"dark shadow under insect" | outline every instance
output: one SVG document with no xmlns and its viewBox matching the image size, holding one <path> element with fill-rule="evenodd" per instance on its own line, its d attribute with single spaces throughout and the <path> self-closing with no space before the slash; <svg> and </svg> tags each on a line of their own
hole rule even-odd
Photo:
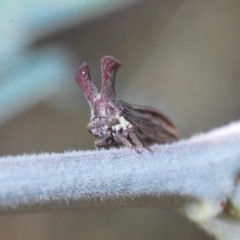
<svg viewBox="0 0 240 240">
<path fill-rule="evenodd" d="M 110 56 L 106 56 L 101 59 L 102 88 L 100 93 L 90 78 L 89 69 L 87 64 L 83 63 L 79 68 L 75 78 L 85 95 L 91 108 L 91 113 L 90 122 L 87 127 L 92 134 L 101 138 L 101 139 L 95 141 L 95 148 L 101 148 L 118 147 L 122 145 L 132 148 L 135 146 L 137 150 L 141 150 L 155 143 L 169 143 L 177 140 L 177 132 L 174 124 L 169 118 L 159 111 L 153 108 L 134 105 L 126 103 L 117 99 L 115 94 L 114 83 L 116 72 L 120 64 L 117 60 Z"/>
</svg>

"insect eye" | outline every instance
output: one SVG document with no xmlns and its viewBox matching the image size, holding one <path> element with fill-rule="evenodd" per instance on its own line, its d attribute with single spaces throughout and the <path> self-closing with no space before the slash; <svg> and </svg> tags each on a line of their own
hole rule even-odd
<svg viewBox="0 0 240 240">
<path fill-rule="evenodd" d="M 119 122 L 118 118 L 111 116 L 113 117 L 109 117 L 108 119 L 108 123 L 111 127 L 112 126 L 119 124 Z"/>
</svg>

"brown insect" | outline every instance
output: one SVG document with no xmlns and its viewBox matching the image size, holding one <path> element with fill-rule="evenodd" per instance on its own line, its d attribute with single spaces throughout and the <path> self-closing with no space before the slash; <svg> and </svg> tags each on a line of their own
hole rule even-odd
<svg viewBox="0 0 240 240">
<path fill-rule="evenodd" d="M 115 75 L 117 70 L 120 65 L 120 62 L 110 56 L 106 56 L 101 59 L 102 86 L 100 94 L 90 77 L 89 70 L 87 63 L 83 63 L 79 68 L 75 78 L 85 95 L 91 108 L 91 113 L 90 122 L 87 127 L 92 134 L 101 138 L 101 139 L 95 141 L 95 148 L 101 148 L 118 147 L 122 145 L 132 148 L 134 144 L 138 151 L 146 148 L 150 145 L 156 143 L 168 143 L 178 140 L 177 132 L 174 124 L 169 118 L 159 111 L 153 108 L 134 105 L 126 103 L 117 99 L 115 94 L 114 85 Z"/>
</svg>

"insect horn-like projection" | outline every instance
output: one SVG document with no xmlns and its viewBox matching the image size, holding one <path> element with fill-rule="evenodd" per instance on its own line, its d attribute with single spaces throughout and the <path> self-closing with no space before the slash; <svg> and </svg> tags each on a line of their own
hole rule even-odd
<svg viewBox="0 0 240 240">
<path fill-rule="evenodd" d="M 112 101 L 116 99 L 115 89 L 114 88 L 114 84 L 116 72 L 120 65 L 120 62 L 119 62 L 115 59 L 112 57 L 106 56 L 101 59 L 101 67 L 102 79 L 101 96 L 101 100 L 104 101 Z"/>
<path fill-rule="evenodd" d="M 96 148 L 108 148 L 111 146 L 117 147 L 124 145 L 130 148 L 134 146 L 138 149 L 142 149 L 154 143 L 165 143 L 177 140 L 177 132 L 175 126 L 170 119 L 158 110 L 151 108 L 128 104 L 121 101 L 116 98 L 114 87 L 114 83 L 116 72 L 121 63 L 111 56 L 106 56 L 101 59 L 102 86 L 100 94 L 92 81 L 91 82 L 88 66 L 86 63 L 82 64 L 79 68 L 75 78 L 85 95 L 89 103 L 91 110 L 91 118 L 87 128 L 92 134 L 101 138 L 95 142 Z"/>
<path fill-rule="evenodd" d="M 87 99 L 91 109 L 93 108 L 96 101 L 98 97 L 98 90 L 93 82 L 92 82 L 90 77 L 88 65 L 85 63 L 79 67 L 79 68 L 75 78 L 78 84 L 81 88 Z"/>
</svg>

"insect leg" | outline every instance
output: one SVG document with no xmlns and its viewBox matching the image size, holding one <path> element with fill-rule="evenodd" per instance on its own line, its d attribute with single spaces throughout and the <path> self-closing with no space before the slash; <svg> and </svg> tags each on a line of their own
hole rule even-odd
<svg viewBox="0 0 240 240">
<path fill-rule="evenodd" d="M 103 138 L 105 139 L 100 139 L 95 141 L 94 144 L 95 142 L 95 148 L 98 149 L 103 148 L 108 149 L 109 147 L 110 141 L 109 143 L 109 138 Z"/>
<path fill-rule="evenodd" d="M 118 140 L 126 146 L 130 148 L 132 148 L 132 144 L 127 140 L 127 138 L 120 134 L 117 134 L 113 137 L 117 140 Z"/>
<path fill-rule="evenodd" d="M 141 142 L 137 136 L 134 132 L 135 131 L 130 131 L 129 134 L 129 136 L 133 142 L 136 146 L 137 148 L 142 149 L 143 149 L 143 146 Z"/>
<path fill-rule="evenodd" d="M 136 145 L 137 149 L 141 150 L 140 151 L 144 149 L 143 145 L 139 139 L 135 132 L 137 130 L 134 128 L 130 128 L 132 129 L 128 129 L 128 132 L 129 136 L 134 144 Z M 150 148 L 146 147 L 145 148 L 150 152 L 152 152 L 152 150 Z"/>
<path fill-rule="evenodd" d="M 137 130 L 134 128 L 129 128 L 131 129 L 127 129 L 128 134 L 131 139 L 136 146 L 138 148 L 143 149 L 143 146 L 141 142 L 137 136 L 135 132 Z"/>
</svg>

